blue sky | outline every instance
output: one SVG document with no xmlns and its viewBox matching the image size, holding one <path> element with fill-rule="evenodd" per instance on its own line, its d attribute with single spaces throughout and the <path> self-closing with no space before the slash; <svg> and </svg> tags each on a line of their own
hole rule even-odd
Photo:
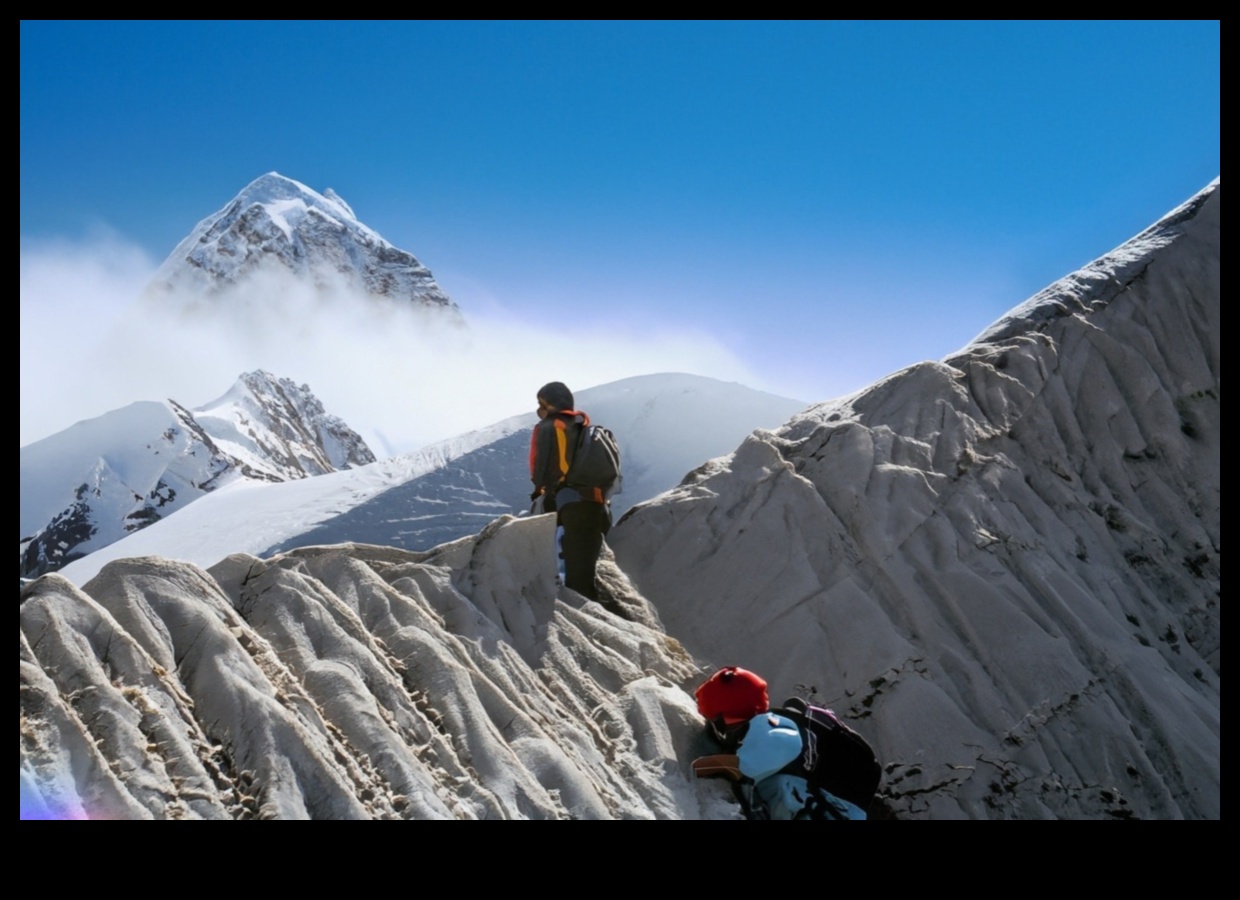
<svg viewBox="0 0 1240 900">
<path fill-rule="evenodd" d="M 89 248 L 137 268 L 156 265 L 191 228 L 259 175 L 273 169 L 321 191 L 330 186 L 349 202 L 361 220 L 429 266 L 466 315 L 500 317 L 546 329 L 547 341 L 520 352 L 619 354 L 652 333 L 677 369 L 674 336 L 714 341 L 739 364 L 700 374 L 744 377 L 757 386 L 813 402 L 848 392 L 907 364 L 944 356 L 1035 291 L 1127 239 L 1220 174 L 1220 25 L 1209 22 L 771 23 L 195 23 L 21 22 L 21 125 L 22 321 L 62 301 L 27 290 L 26 255 Z"/>
</svg>

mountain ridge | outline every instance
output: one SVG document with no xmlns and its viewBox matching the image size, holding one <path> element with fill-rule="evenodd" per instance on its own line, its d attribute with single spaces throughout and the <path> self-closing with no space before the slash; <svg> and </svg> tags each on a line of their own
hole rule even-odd
<svg viewBox="0 0 1240 900">
<path fill-rule="evenodd" d="M 758 433 L 668 494 L 636 508 L 609 536 L 618 563 L 694 657 L 753 668 L 780 693 L 809 684 L 822 701 L 858 722 L 889 767 L 885 793 L 897 814 L 939 817 L 1217 818 L 1221 813 L 1220 250 L 1221 182 L 1215 182 L 1135 238 L 1019 305 L 956 354 L 906 368 L 855 394 L 811 407 L 776 432 Z"/>
</svg>

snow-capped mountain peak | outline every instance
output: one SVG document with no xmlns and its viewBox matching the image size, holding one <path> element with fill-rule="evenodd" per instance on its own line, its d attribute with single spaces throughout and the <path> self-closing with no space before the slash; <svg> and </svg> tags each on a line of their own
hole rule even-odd
<svg viewBox="0 0 1240 900">
<path fill-rule="evenodd" d="M 323 286 L 341 279 L 373 295 L 410 302 L 420 307 L 457 312 L 456 304 L 441 290 L 430 271 L 409 252 L 399 249 L 358 220 L 349 204 L 330 188 L 323 194 L 277 172 L 269 172 L 250 183 L 222 209 L 202 220 L 174 250 L 156 273 L 147 296 L 186 291 L 189 295 L 212 294 L 241 283 L 259 269 L 284 270 Z"/>
<path fill-rule="evenodd" d="M 290 481 L 368 464 L 376 459 L 362 439 L 339 418 L 328 414 L 308 386 L 261 371 L 247 372 L 221 397 L 193 411 L 173 400 L 139 402 L 78 424 L 20 450 L 19 568 L 23 576 L 55 570 L 72 560 L 106 546 L 169 515 L 211 491 L 239 479 L 268 482 Z"/>
</svg>

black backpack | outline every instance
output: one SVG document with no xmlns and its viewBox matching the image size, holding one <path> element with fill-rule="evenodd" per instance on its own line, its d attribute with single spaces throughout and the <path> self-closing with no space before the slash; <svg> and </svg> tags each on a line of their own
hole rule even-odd
<svg viewBox="0 0 1240 900">
<path fill-rule="evenodd" d="M 868 742 L 845 724 L 829 709 L 812 706 L 797 697 L 786 701 L 784 707 L 768 710 L 794 724 L 800 736 L 801 751 L 774 776 L 791 775 L 802 785 L 787 784 L 779 817 L 784 819 L 793 806 L 797 811 L 795 818 L 813 820 L 840 820 L 854 817 L 835 797 L 866 811 L 877 792 L 881 779 L 881 766 Z M 765 819 L 773 817 L 767 802 L 771 797 L 762 797 L 752 779 L 744 775 L 736 751 L 747 735 L 753 720 L 728 727 L 726 734 L 712 726 L 712 733 L 728 753 L 697 758 L 692 764 L 697 777 L 725 777 L 731 782 L 733 792 L 747 819 Z M 762 784 L 766 784 L 772 776 L 763 776 Z"/>
<path fill-rule="evenodd" d="M 842 722 L 831 710 L 810 705 L 798 697 L 785 701 L 784 707 L 771 710 L 795 722 L 801 732 L 803 745 L 802 754 L 781 771 L 806 778 L 811 791 L 820 788 L 865 810 L 877 793 L 882 774 L 881 766 L 873 750 L 863 737 Z"/>
<path fill-rule="evenodd" d="M 564 481 L 566 485 L 579 491 L 584 498 L 606 503 L 613 495 L 621 492 L 622 482 L 620 451 L 613 433 L 603 426 L 591 424 L 582 427 L 571 465 Z"/>
</svg>

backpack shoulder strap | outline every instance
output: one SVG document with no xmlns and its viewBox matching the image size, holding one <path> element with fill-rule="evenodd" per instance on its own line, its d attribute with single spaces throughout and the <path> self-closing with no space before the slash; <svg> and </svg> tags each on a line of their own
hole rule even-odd
<svg viewBox="0 0 1240 900">
<path fill-rule="evenodd" d="M 740 771 L 738 757 L 734 754 L 715 754 L 694 759 L 691 764 L 696 778 L 725 778 L 733 782 L 739 782 L 743 777 Z"/>
</svg>

